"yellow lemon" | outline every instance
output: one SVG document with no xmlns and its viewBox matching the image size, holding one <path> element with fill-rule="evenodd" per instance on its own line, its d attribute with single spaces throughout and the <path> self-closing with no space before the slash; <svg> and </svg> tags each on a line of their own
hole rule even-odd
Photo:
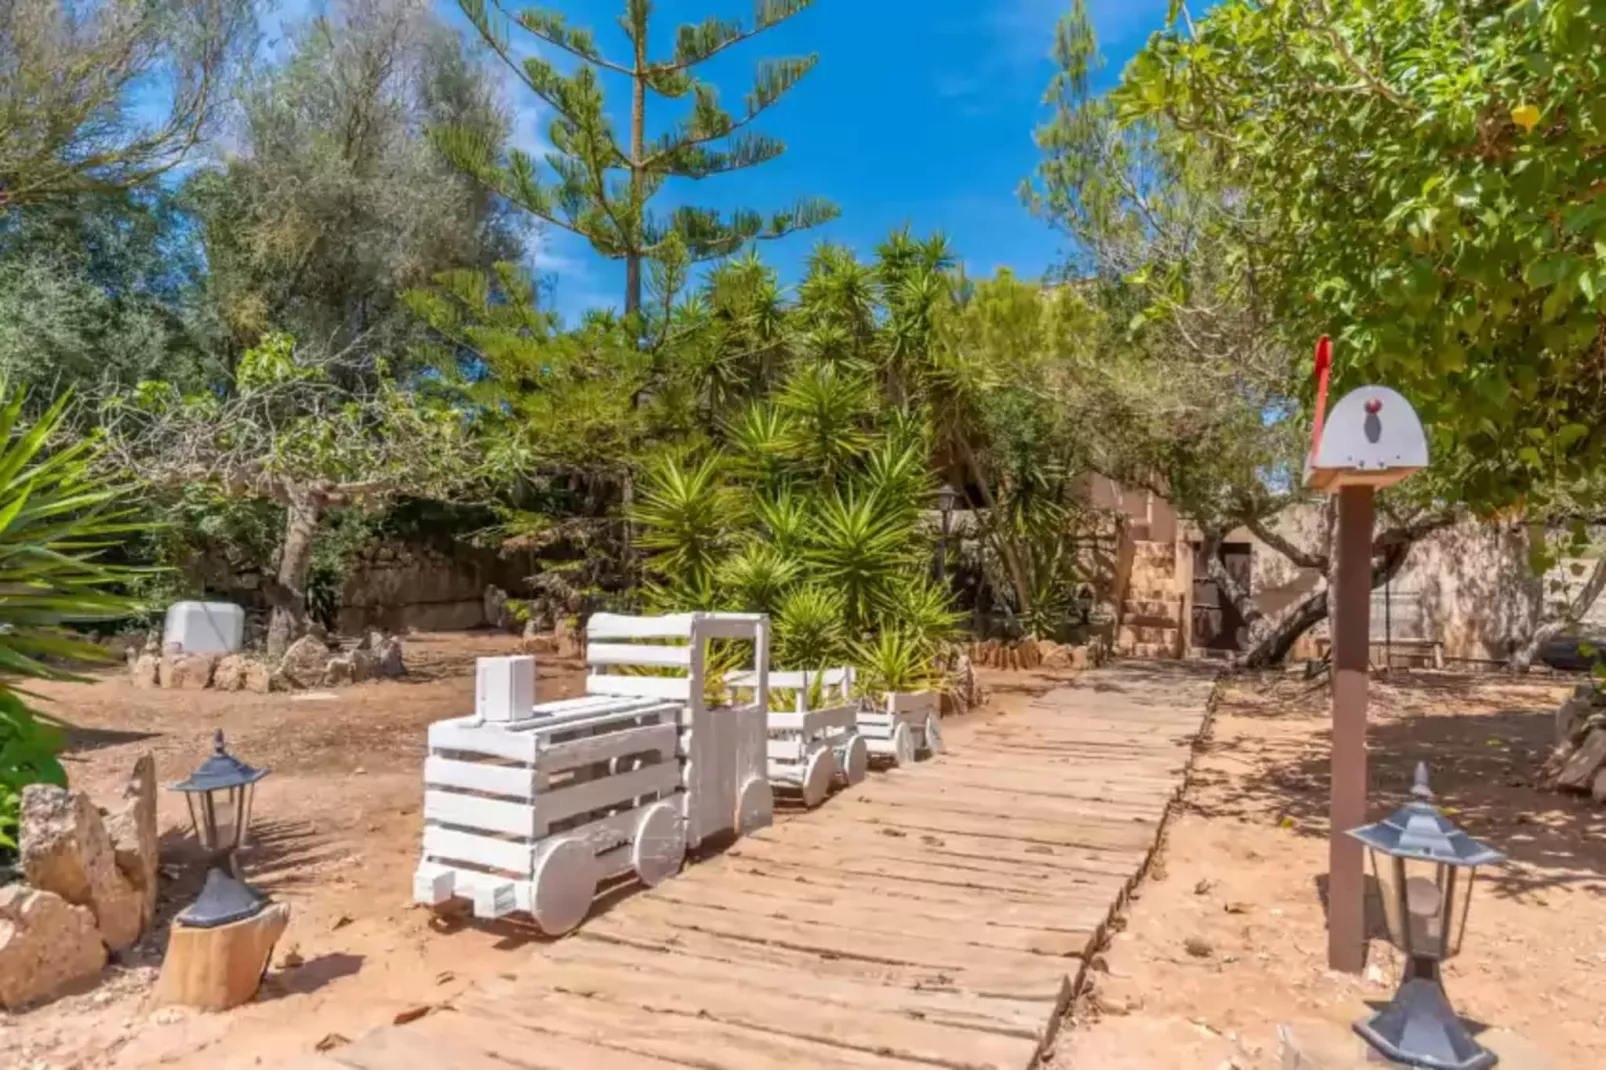
<svg viewBox="0 0 1606 1070">
<path fill-rule="evenodd" d="M 1529 104 L 1523 104 L 1512 109 L 1511 115 L 1512 121 L 1523 128 L 1525 132 L 1530 131 L 1539 123 L 1540 113 L 1536 106 Z"/>
</svg>

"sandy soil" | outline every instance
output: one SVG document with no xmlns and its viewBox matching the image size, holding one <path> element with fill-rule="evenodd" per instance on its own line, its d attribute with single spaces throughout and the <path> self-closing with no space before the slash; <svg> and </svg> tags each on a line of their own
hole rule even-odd
<svg viewBox="0 0 1606 1070">
<path fill-rule="evenodd" d="M 202 873 L 182 798 L 164 791 L 161 803 L 163 882 L 158 929 L 107 971 L 96 988 L 17 1015 L 0 1011 L 0 1070 L 152 1066 L 215 1068 L 262 1063 L 306 1052 L 324 1036 L 355 1036 L 419 1007 L 448 1001 L 475 981 L 506 971 L 541 935 L 517 924 L 447 926 L 410 902 L 410 884 L 419 846 L 421 775 L 427 723 L 471 711 L 473 658 L 514 652 L 511 635 L 427 634 L 408 638 L 406 680 L 362 684 L 318 697 L 134 690 L 119 673 L 91 684 L 43 685 L 55 713 L 77 727 L 65 758 L 71 781 L 100 799 L 117 790 L 140 753 L 152 752 L 163 785 L 182 779 L 209 753 L 212 731 L 221 726 L 236 757 L 273 771 L 259 786 L 255 845 L 242 855 L 249 881 L 292 906 L 292 921 L 257 1001 L 223 1015 L 153 1007 L 150 997 L 171 916 L 195 899 Z M 1009 710 L 1058 682 L 1049 673 L 981 674 L 991 692 L 988 714 Z M 583 666 L 541 659 L 537 694 L 543 700 L 567 697 L 583 690 Z"/>
<path fill-rule="evenodd" d="M 1088 1070 L 1213 1070 L 1278 1066 L 1277 1026 L 1321 1022 L 1345 1026 L 1391 996 L 1399 975 L 1398 957 L 1384 941 L 1373 940 L 1371 965 L 1361 978 L 1329 972 L 1320 881 L 1326 870 L 1327 698 L 1308 684 L 1281 679 L 1224 684 L 1211 737 L 1198 756 L 1193 783 L 1169 832 L 1165 853 L 1129 908 L 1126 930 L 1115 934 L 1080 1019 L 1060 1041 L 1054 1064 Z M 1606 965 L 1606 810 L 1537 790 L 1530 781 L 1552 738 L 1552 711 L 1569 690 L 1551 683 L 1422 674 L 1375 683 L 1370 742 L 1375 818 L 1404 801 L 1415 761 L 1427 760 L 1438 800 L 1469 832 L 1509 852 L 1512 863 L 1476 886 L 1462 956 L 1446 966 L 1446 986 L 1457 1009 L 1468 1019 L 1515 1031 L 1562 1068 L 1599 1067 L 1606 1048 L 1606 1006 L 1598 997 Z"/>
<path fill-rule="evenodd" d="M 242 856 L 250 881 L 292 906 L 292 921 L 258 1002 L 222 1016 L 152 1008 L 148 997 L 163 950 L 166 920 L 194 899 L 201 875 L 184 805 L 177 793 L 164 792 L 161 802 L 163 885 L 158 929 L 108 972 L 99 988 L 23 1014 L 0 1014 L 0 1067 L 215 1066 L 221 1050 L 248 1045 L 268 1056 L 301 1052 L 327 1033 L 355 1034 L 420 1004 L 448 998 L 476 977 L 496 971 L 535 936 L 512 927 L 443 932 L 429 912 L 410 905 L 410 874 L 417 860 L 424 729 L 434 719 L 471 712 L 473 658 L 514 652 L 515 637 L 489 633 L 415 636 L 407 641 L 408 678 L 298 696 L 136 691 L 118 674 L 89 685 L 46 685 L 54 712 L 77 727 L 65 759 L 71 781 L 100 799 L 116 788 L 140 753 L 154 753 L 161 784 L 182 779 L 207 755 L 213 728 L 224 729 L 231 754 L 273 771 L 258 787 L 256 844 Z M 543 699 L 574 695 L 584 686 L 579 665 L 547 663 L 540 667 L 539 693 Z"/>
</svg>

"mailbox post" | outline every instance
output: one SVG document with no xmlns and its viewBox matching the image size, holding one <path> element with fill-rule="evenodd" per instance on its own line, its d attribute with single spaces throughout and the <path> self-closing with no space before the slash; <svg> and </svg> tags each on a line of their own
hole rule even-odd
<svg viewBox="0 0 1606 1070">
<path fill-rule="evenodd" d="M 1332 643 L 1332 729 L 1328 914 L 1330 968 L 1357 973 L 1363 970 L 1366 950 L 1364 865 L 1361 844 L 1345 833 L 1367 822 L 1367 726 L 1372 548 L 1376 490 L 1396 483 L 1429 464 L 1425 433 L 1413 408 L 1399 393 L 1382 386 L 1364 386 L 1346 395 L 1324 414 L 1331 355 L 1331 342 L 1324 335 L 1317 347 L 1318 396 L 1312 446 L 1305 470 L 1305 486 L 1338 496 L 1337 560 L 1329 597 Z"/>
</svg>

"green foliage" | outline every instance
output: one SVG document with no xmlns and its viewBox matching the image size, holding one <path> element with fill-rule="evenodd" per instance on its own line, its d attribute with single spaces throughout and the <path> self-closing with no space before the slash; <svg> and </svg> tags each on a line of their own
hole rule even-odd
<svg viewBox="0 0 1606 1070">
<path fill-rule="evenodd" d="M 919 637 L 903 630 L 890 629 L 877 634 L 873 639 L 855 644 L 853 658 L 859 668 L 858 685 L 863 693 L 879 698 L 892 691 L 918 691 L 939 689 L 944 681 L 934 667 L 934 652 L 930 644 Z"/>
<path fill-rule="evenodd" d="M 15 846 L 12 838 L 21 788 L 32 782 L 64 783 L 64 773 L 55 758 L 60 736 L 24 703 L 17 681 L 77 679 L 69 665 L 102 657 L 99 649 L 68 632 L 69 623 L 120 618 L 134 609 L 131 601 L 115 592 L 130 578 L 129 570 L 103 563 L 102 554 L 139 526 L 129 522 L 129 512 L 119 504 L 122 490 L 93 474 L 89 439 L 61 442 L 66 400 L 59 401 L 30 426 L 23 422 L 25 396 L 8 389 L 0 412 L 0 564 L 0 588 L 8 593 L 0 601 L 0 851 Z"/>
<path fill-rule="evenodd" d="M 1451 483 L 1453 496 L 1480 506 L 1502 507 L 1589 479 L 1606 458 L 1606 412 L 1594 382 L 1606 299 L 1606 200 L 1598 196 L 1606 174 L 1606 39 L 1598 32 L 1606 14 L 1603 0 L 1557 0 L 1547 3 L 1398 3 L 1228 0 L 1193 22 L 1158 34 L 1130 65 L 1115 96 L 1123 118 L 1167 122 L 1186 135 L 1260 221 L 1261 284 L 1284 331 L 1306 342 L 1325 331 L 1335 335 L 1335 390 L 1370 381 L 1387 382 L 1411 398 L 1431 432 L 1435 466 Z"/>
<path fill-rule="evenodd" d="M 618 22 L 632 49 L 628 59 L 605 58 L 590 31 L 571 27 L 561 13 L 529 8 L 512 18 L 485 0 L 458 0 L 463 11 L 484 40 L 553 115 L 548 131 L 550 179 L 531 155 L 516 149 L 506 152 L 481 130 L 461 124 L 438 124 L 434 129 L 437 144 L 468 174 L 539 219 L 583 236 L 600 255 L 627 261 L 626 314 L 642 311 L 642 261 L 658 261 L 676 273 L 687 263 L 728 257 L 750 241 L 776 238 L 826 221 L 838 214 L 834 205 L 811 197 L 767 216 L 745 208 L 726 213 L 686 204 L 661 217 L 647 207 L 669 178 L 699 179 L 760 165 L 782 154 L 783 144 L 748 127 L 806 75 L 817 60 L 812 56 L 763 61 L 740 114 L 721 108 L 715 87 L 692 73 L 699 64 L 801 12 L 812 0 L 765 0 L 750 25 L 714 19 L 678 28 L 674 58 L 651 60 L 648 51 L 651 4 L 628 0 Z M 616 135 L 600 82 L 604 73 L 628 77 L 632 92 L 625 139 Z M 646 111 L 652 98 L 679 100 L 691 97 L 691 113 L 658 138 L 648 141 Z M 516 56 L 509 39 L 514 24 L 545 47 L 575 59 L 573 74 L 564 74 L 544 55 Z"/>
<path fill-rule="evenodd" d="M 64 4 L 54 0 L 11 0 L 0 7 L 0 40 L 5 43 L 0 65 L 0 215 L 20 206 L 35 205 L 80 192 L 130 187 L 156 178 L 181 163 L 207 131 L 238 56 L 253 38 L 253 5 L 242 0 L 198 4 L 180 0 L 104 0 L 91 4 Z"/>
<path fill-rule="evenodd" d="M 229 363 L 267 332 L 292 333 L 304 347 L 346 356 L 357 369 L 380 355 L 399 371 L 417 334 L 397 295 L 448 269 L 480 269 L 518 255 L 522 218 L 446 161 L 425 139 L 424 128 L 439 123 L 458 123 L 495 146 L 509 133 L 491 76 L 481 58 L 465 50 L 458 35 L 425 6 L 406 0 L 338 0 L 328 11 L 292 27 L 287 57 L 241 86 L 241 118 L 231 150 L 220 165 L 201 170 L 186 181 L 182 199 L 195 216 L 208 264 L 207 294 L 223 327 Z"/>
</svg>

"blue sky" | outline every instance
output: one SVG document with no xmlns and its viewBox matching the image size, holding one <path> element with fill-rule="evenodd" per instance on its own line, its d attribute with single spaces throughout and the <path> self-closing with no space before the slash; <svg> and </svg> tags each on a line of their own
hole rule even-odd
<svg viewBox="0 0 1606 1070">
<path fill-rule="evenodd" d="M 1021 206 L 1016 189 L 1037 161 L 1031 131 L 1043 114 L 1040 99 L 1053 70 L 1049 55 L 1055 21 L 1070 8 L 1070 0 L 819 0 L 804 13 L 710 62 L 705 69 L 729 105 L 739 105 L 757 61 L 766 56 L 819 52 L 818 67 L 764 117 L 760 129 L 788 143 L 785 156 L 755 169 L 672 186 L 661 196 L 712 206 L 781 207 L 800 195 L 824 195 L 841 205 L 840 220 L 762 247 L 787 282 L 794 281 L 811 246 L 821 238 L 848 244 L 866 256 L 887 232 L 907 222 L 918 232 L 945 231 L 972 274 L 990 274 L 1002 265 L 1035 278 L 1057 259 L 1060 241 Z M 623 267 L 593 255 L 582 239 L 549 227 L 533 259 L 556 279 L 555 298 L 566 317 L 591 306 L 622 305 Z M 1168 0 L 1090 0 L 1095 23 L 1108 63 L 1107 82 L 1165 18 Z M 708 16 L 745 16 L 752 10 L 746 0 L 660 0 L 655 6 L 655 49 L 668 52 L 675 24 Z M 625 44 L 613 22 L 620 0 L 549 0 L 577 25 L 592 25 L 605 49 Z M 540 147 L 548 119 L 528 95 L 509 85 L 520 145 Z M 661 100 L 649 117 L 666 124 L 679 115 L 681 103 Z M 624 107 L 624 85 L 607 84 Z M 454 11 L 455 0 L 436 0 Z M 623 131 L 623 110 L 614 116 Z"/>
<path fill-rule="evenodd" d="M 694 203 L 717 208 L 748 206 L 762 211 L 785 206 L 799 196 L 820 195 L 838 202 L 843 214 L 834 223 L 762 246 L 787 283 L 795 281 L 811 246 L 822 238 L 847 244 L 866 257 L 888 232 L 908 222 L 919 234 L 942 230 L 972 275 L 987 275 L 1004 266 L 1036 278 L 1059 258 L 1059 238 L 1022 208 L 1017 189 L 1037 161 L 1031 131 L 1044 115 L 1040 100 L 1054 68 L 1049 57 L 1055 23 L 1071 7 L 1071 0 L 817 0 L 811 9 L 709 62 L 698 73 L 716 83 L 731 110 L 740 106 L 756 63 L 767 56 L 819 53 L 819 66 L 764 116 L 757 128 L 786 142 L 787 154 L 760 167 L 692 183 L 672 183 L 654 204 Z M 623 266 L 592 255 L 584 240 L 553 227 L 531 246 L 532 264 L 555 279 L 556 305 L 570 319 L 588 307 L 622 306 Z M 1169 0 L 1089 0 L 1111 83 L 1136 49 L 1163 23 Z M 676 24 L 709 16 L 749 18 L 750 0 L 655 0 L 653 50 L 668 55 Z M 592 27 L 604 49 L 619 54 L 627 43 L 614 22 L 623 0 L 544 0 L 577 25 Z M 549 118 L 527 90 L 505 71 L 517 145 L 540 152 Z M 684 103 L 660 100 L 649 104 L 650 126 L 660 130 L 680 116 Z M 607 81 L 617 129 L 625 130 L 626 85 Z M 292 21 L 323 5 L 316 0 L 281 0 L 280 17 Z M 455 0 L 433 0 L 451 21 L 464 25 Z"/>
</svg>

